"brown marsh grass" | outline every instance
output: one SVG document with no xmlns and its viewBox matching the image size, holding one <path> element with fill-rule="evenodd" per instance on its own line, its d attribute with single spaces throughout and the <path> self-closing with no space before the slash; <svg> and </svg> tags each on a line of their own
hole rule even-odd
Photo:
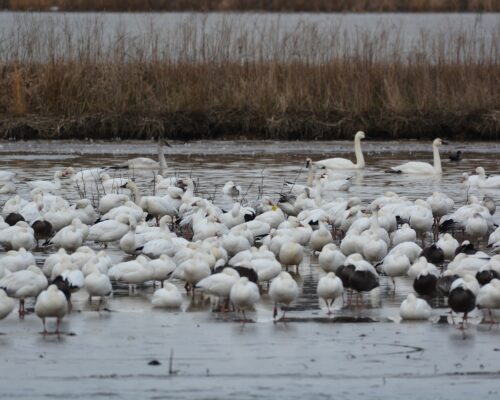
<svg viewBox="0 0 500 400">
<path fill-rule="evenodd" d="M 457 12 L 485 12 L 500 11 L 500 2 L 496 0 L 335 0 L 206 0 L 0 0 L 0 8 L 15 10 L 49 10 L 54 7 L 64 11 L 263 11 L 286 12 L 444 12 L 448 11 Z"/>
<path fill-rule="evenodd" d="M 431 137 L 437 134 L 454 138 L 497 139 L 500 135 L 500 32 L 498 28 L 486 33 L 459 29 L 432 34 L 422 33 L 409 47 L 400 34 L 381 27 L 375 35 L 362 34 L 350 35 L 336 27 L 321 32 L 315 25 L 301 24 L 285 34 L 272 24 L 256 33 L 223 21 L 217 29 L 203 31 L 204 17 L 195 17 L 166 33 L 152 24 L 140 34 L 132 34 L 124 26 L 108 32 L 100 18 L 88 19 L 85 26 L 76 28 L 65 19 L 54 20 L 44 17 L 21 17 L 12 29 L 0 30 L 0 137 L 86 138 L 142 138 L 164 134 L 174 139 L 211 138 L 324 139 L 350 138 L 355 130 L 366 129 L 372 136 L 384 138 L 408 138 Z"/>
</svg>

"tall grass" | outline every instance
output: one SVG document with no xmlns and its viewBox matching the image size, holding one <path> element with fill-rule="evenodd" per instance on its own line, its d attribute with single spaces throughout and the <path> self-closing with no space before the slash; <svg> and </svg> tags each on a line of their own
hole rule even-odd
<svg viewBox="0 0 500 400">
<path fill-rule="evenodd" d="M 205 17 L 190 18 L 167 32 L 160 26 L 149 25 L 139 34 L 120 25 L 109 32 L 101 18 L 87 19 L 83 26 L 75 27 L 68 19 L 21 17 L 12 28 L 0 31 L 0 137 L 120 137 L 141 138 L 159 134 L 179 139 L 198 138 L 219 138 L 328 139 L 350 137 L 356 129 L 366 129 L 375 137 L 431 137 L 437 134 L 459 137 L 492 139 L 500 137 L 500 27 L 487 32 L 459 28 L 434 34 L 422 33 L 410 42 L 399 32 L 380 27 L 374 35 L 358 31 L 352 34 L 336 26 L 323 30 L 314 25 L 300 23 L 285 32 L 272 24 L 256 32 L 224 19 L 215 27 L 204 29 Z"/>
<path fill-rule="evenodd" d="M 339 12 L 402 12 L 439 12 L 446 11 L 465 12 L 500 11 L 500 3 L 496 0 L 186 0 L 0 0 L 0 7 L 15 10 L 49 10 L 55 7 L 61 10 L 68 11 L 171 11 L 279 11 Z"/>
</svg>

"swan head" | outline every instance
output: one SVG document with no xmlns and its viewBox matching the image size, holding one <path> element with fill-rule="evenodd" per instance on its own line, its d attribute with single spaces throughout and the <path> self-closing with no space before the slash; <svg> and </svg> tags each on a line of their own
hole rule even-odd
<svg viewBox="0 0 500 400">
<path fill-rule="evenodd" d="M 433 142 L 433 146 L 440 146 L 448 143 L 446 143 L 446 142 L 439 138 L 436 138 Z"/>
<path fill-rule="evenodd" d="M 355 139 L 360 140 L 365 139 L 365 137 L 366 137 L 364 132 L 362 131 L 358 131 L 355 135 Z"/>
</svg>

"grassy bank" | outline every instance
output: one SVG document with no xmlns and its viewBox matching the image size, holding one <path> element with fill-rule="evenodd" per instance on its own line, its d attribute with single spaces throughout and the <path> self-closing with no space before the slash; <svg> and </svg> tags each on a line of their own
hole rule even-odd
<svg viewBox="0 0 500 400">
<path fill-rule="evenodd" d="M 48 10 L 56 8 L 62 11 L 262 11 L 285 12 L 450 12 L 485 12 L 500 11 L 500 3 L 496 0 L 335 0 L 215 0 L 0 0 L 0 8 L 20 11 L 33 10 Z"/>
<path fill-rule="evenodd" d="M 340 31 L 329 31 L 319 36 L 314 27 L 304 26 L 295 30 L 295 35 L 270 35 L 267 41 L 257 41 L 246 32 L 236 31 L 231 26 L 200 37 L 189 25 L 176 28 L 176 36 L 160 37 L 152 30 L 140 37 L 116 31 L 109 38 L 98 21 L 78 34 L 63 26 L 56 30 L 44 19 L 27 21 L 14 30 L 0 35 L 0 138 L 144 138 L 159 134 L 178 139 L 248 138 L 287 139 L 327 139 L 350 138 L 357 129 L 368 130 L 370 136 L 389 139 L 443 136 L 458 139 L 499 139 L 500 130 L 500 31 L 487 34 L 455 30 L 429 37 L 423 33 L 409 50 L 402 45 L 402 38 L 387 39 L 389 32 L 382 30 L 376 35 L 347 36 Z"/>
</svg>

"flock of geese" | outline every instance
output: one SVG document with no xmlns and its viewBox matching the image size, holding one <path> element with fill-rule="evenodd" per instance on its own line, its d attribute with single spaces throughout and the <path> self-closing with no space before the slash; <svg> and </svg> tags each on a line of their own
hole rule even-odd
<svg viewBox="0 0 500 400">
<path fill-rule="evenodd" d="M 476 308 L 485 309 L 485 317 L 494 322 L 492 311 L 500 308 L 500 253 L 500 230 L 492 220 L 496 209 L 494 198 L 469 196 L 469 203 L 459 207 L 444 193 L 436 192 L 423 199 L 411 200 L 389 191 L 365 205 L 358 197 L 325 199 L 324 189 L 347 191 L 351 183 L 340 171 L 366 168 L 360 142 L 366 134 L 357 131 L 354 140 L 356 163 L 342 157 L 306 162 L 309 169 L 306 185 L 291 183 L 276 201 L 265 195 L 251 202 L 241 197 L 241 188 L 230 181 L 223 186 L 223 194 L 231 199 L 232 206 L 224 211 L 208 198 L 199 197 L 192 178 L 170 176 L 163 151 L 165 142 L 158 142 L 158 161 L 147 158 L 136 158 L 111 168 L 76 169 L 68 167 L 55 172 L 53 181 L 28 181 L 31 198 L 25 199 L 16 194 L 15 172 L 0 169 L 0 206 L 0 320 L 15 309 L 15 299 L 19 300 L 18 315 L 22 318 L 33 309 L 25 305 L 26 300 L 34 300 L 34 312 L 42 320 L 46 335 L 46 318 L 56 318 L 58 334 L 61 319 L 71 310 L 71 294 L 81 290 L 90 299 L 99 298 L 98 310 L 120 283 L 129 285 L 130 294 L 137 290 L 137 285 L 161 285 L 152 296 L 152 307 L 179 309 L 183 302 L 179 281 L 192 297 L 200 292 L 211 297 L 219 310 L 237 310 L 247 322 L 246 312 L 253 309 L 262 296 L 268 296 L 274 304 L 273 320 L 285 320 L 285 311 L 301 294 L 293 273 L 308 254 L 317 254 L 322 275 L 316 287 L 329 315 L 339 307 L 363 307 L 362 294 L 379 287 L 381 275 L 389 278 L 396 293 L 396 277 L 412 280 L 414 291 L 401 304 L 400 317 L 409 320 L 428 319 L 433 313 L 428 301 L 435 295 L 445 296 L 452 311 L 464 314 L 460 327 L 465 327 L 468 314 Z M 444 142 L 436 138 L 433 142 L 433 164 L 414 161 L 390 168 L 389 173 L 431 175 L 442 174 L 439 148 Z M 154 180 L 154 194 L 143 193 L 134 180 L 114 177 L 112 170 L 118 168 L 159 173 Z M 500 189 L 500 176 L 488 176 L 482 167 L 478 167 L 475 174 L 461 176 L 468 188 Z M 39 266 L 32 251 L 41 247 L 55 249 Z M 116 263 L 107 251 L 109 245 L 119 248 L 127 257 Z M 81 198 L 71 204 L 63 195 L 76 188 Z M 481 241 L 487 241 L 488 254 L 476 249 Z M 284 313 L 278 317 L 278 305 Z"/>
</svg>

